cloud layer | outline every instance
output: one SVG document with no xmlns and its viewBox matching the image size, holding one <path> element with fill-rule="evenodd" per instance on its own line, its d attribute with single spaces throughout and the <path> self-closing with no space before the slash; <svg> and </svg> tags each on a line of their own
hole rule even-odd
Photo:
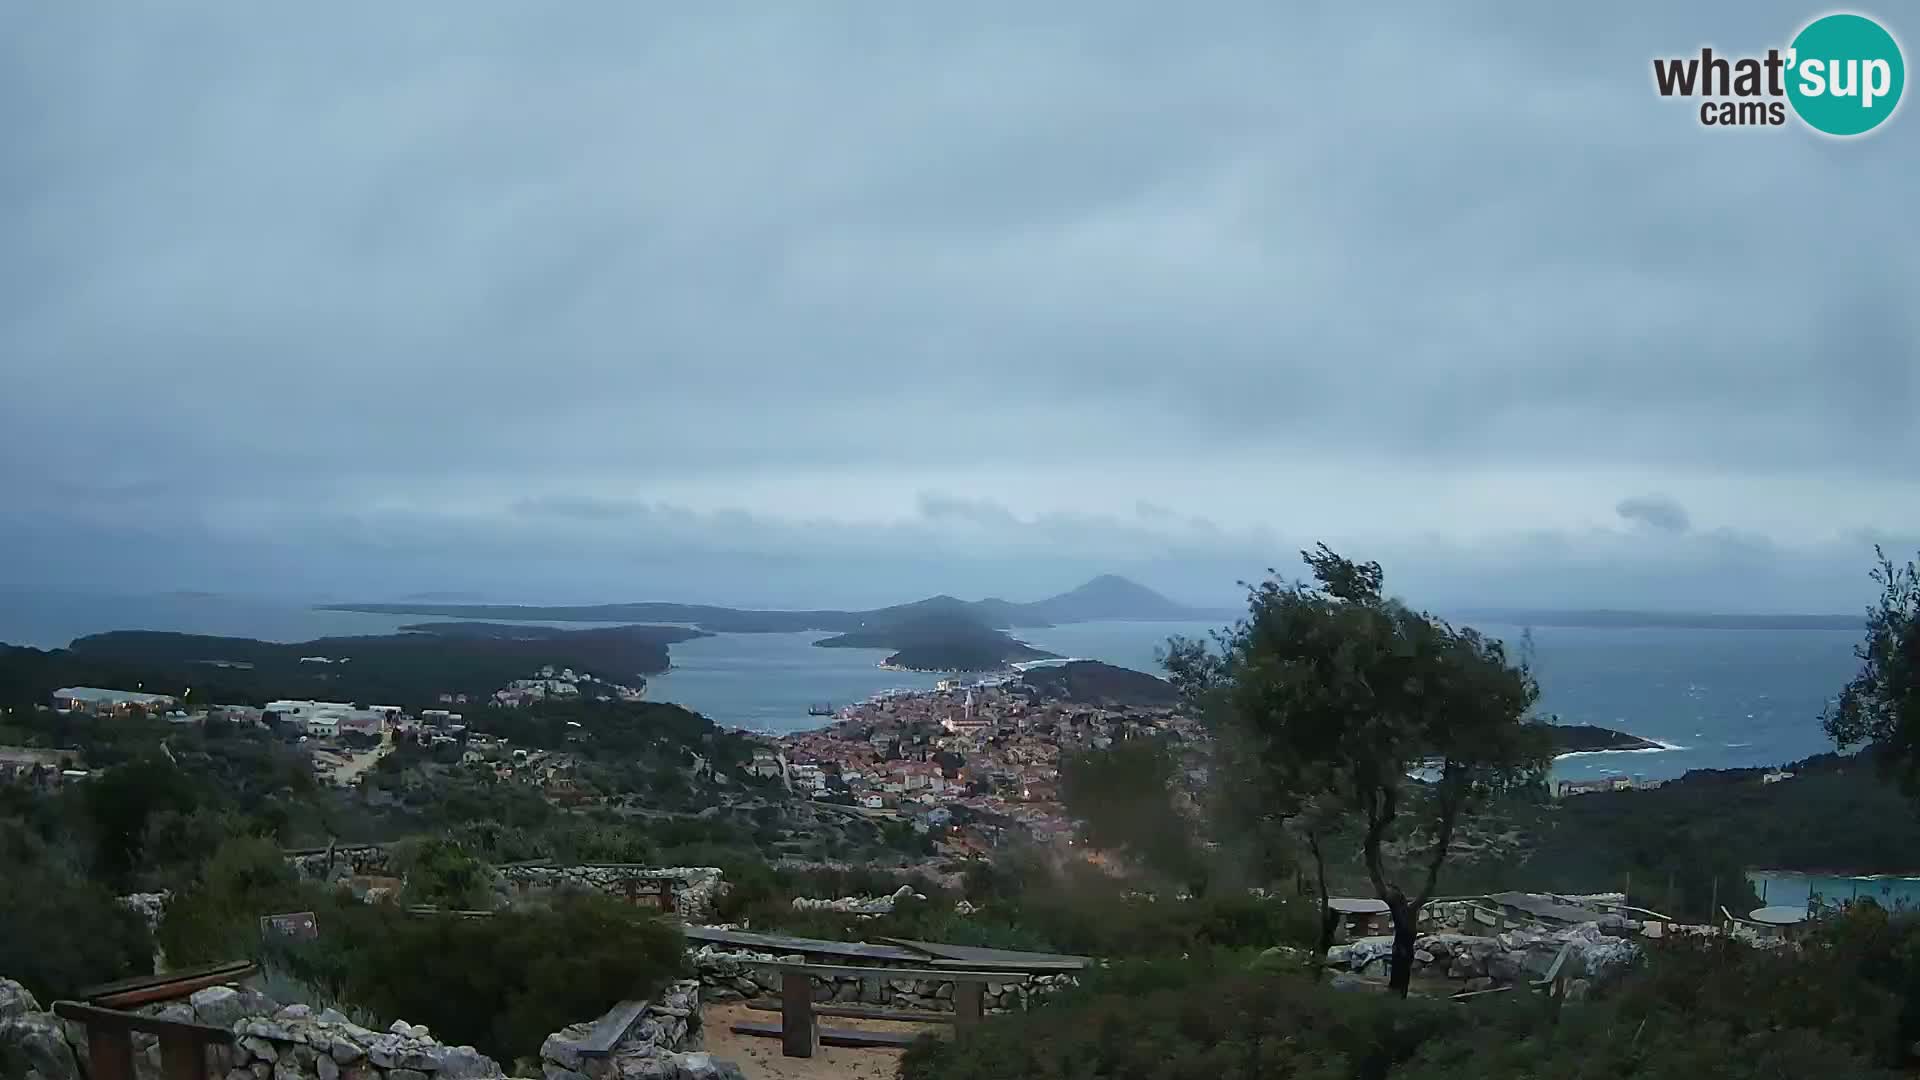
<svg viewBox="0 0 1920 1080">
<path fill-rule="evenodd" d="M 1853 608 L 1870 535 L 1920 535 L 1914 304 L 1920 264 L 1912 117 L 1855 144 L 1788 130 L 1714 131 L 1650 89 L 1651 57 L 1782 44 L 1810 10 L 1726 1 L 1701 7 L 1380 9 L 1228 3 L 1186 16 L 1140 2 L 897 10 L 854 4 L 666 14 L 636 5 L 334 5 L 305 12 L 206 3 L 101 15 L 81 5 L 22 5 L 0 14 L 0 365 L 2 577 L 169 587 L 531 591 L 832 603 L 849 594 L 1038 590 L 1129 567 L 1166 587 L 1213 595 L 1319 537 L 1399 557 L 1420 588 L 1514 604 L 1646 595 L 1648 603 Z"/>
</svg>

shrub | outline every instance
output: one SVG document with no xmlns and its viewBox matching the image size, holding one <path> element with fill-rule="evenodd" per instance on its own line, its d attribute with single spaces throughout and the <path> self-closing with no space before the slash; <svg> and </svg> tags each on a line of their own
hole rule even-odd
<svg viewBox="0 0 1920 1080">
<path fill-rule="evenodd" d="M 390 905 L 351 905 L 337 910 L 316 941 L 279 943 L 268 958 L 280 969 L 335 999 L 349 1001 L 379 1016 L 426 1024 L 443 1042 L 474 1045 L 505 1063 L 534 1056 L 546 1035 L 568 1024 L 596 1017 L 622 999 L 653 997 L 684 968 L 684 939 L 674 927 L 609 897 L 588 894 L 559 896 L 550 907 L 503 912 L 489 918 L 410 915 Z"/>
<path fill-rule="evenodd" d="M 119 903 L 110 891 L 61 867 L 46 863 L 9 865 L 0 875 L 0 974 L 19 980 L 44 1003 L 71 995 L 82 986 L 152 971 L 152 942 L 143 919 Z"/>
</svg>

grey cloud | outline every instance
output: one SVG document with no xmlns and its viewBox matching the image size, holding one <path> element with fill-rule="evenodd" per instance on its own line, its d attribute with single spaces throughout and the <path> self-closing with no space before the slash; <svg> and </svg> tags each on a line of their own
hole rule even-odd
<svg viewBox="0 0 1920 1080">
<path fill-rule="evenodd" d="M 1672 498 L 1662 495 L 1639 495 L 1623 499 L 1615 506 L 1615 511 L 1621 519 L 1670 533 L 1683 533 L 1689 530 L 1692 521 L 1684 506 Z"/>
<path fill-rule="evenodd" d="M 1905 114 L 1885 136 L 1844 146 L 1794 131 L 1711 133 L 1648 88 L 1648 59 L 1700 45 L 1765 49 L 1806 19 L 1795 3 L 1568 7 L 1271 5 L 1229 0 L 1192 19 L 1138 1 L 906 11 L 833 4 L 737 11 L 579 3 L 557 12 L 501 3 L 277 9 L 189 3 L 103 15 L 81 4 L 19 5 L 0 13 L 0 306 L 1 553 L 65 574 L 153 578 L 276 566 L 296 546 L 316 579 L 433 573 L 408 531 L 460 525 L 472 579 L 529 577 L 551 543 L 554 587 L 624 580 L 667 550 L 708 561 L 666 580 L 729 588 L 753 559 L 869 566 L 941 589 L 939 558 L 1032 581 L 1071 567 L 1258 567 L 1316 533 L 1392 548 L 1434 531 L 1464 576 L 1495 550 L 1577 567 L 1594 596 L 1614 574 L 1581 530 L 1594 519 L 1745 559 L 1716 529 L 1773 537 L 1785 553 L 1815 551 L 1832 528 L 1917 529 L 1919 220 L 1905 194 L 1918 156 Z M 1697 530 L 1578 502 L 1588 475 L 1622 476 L 1610 492 L 1645 490 L 1678 470 Z M 1390 491 L 1306 498 L 1300 472 L 1451 488 L 1503 479 L 1469 509 L 1403 506 Z M 120 535 L 129 516 L 157 524 L 138 551 L 71 537 Z M 1698 497 L 1724 480 L 1755 496 L 1725 511 Z M 204 532 L 220 558 L 163 554 Z"/>
</svg>

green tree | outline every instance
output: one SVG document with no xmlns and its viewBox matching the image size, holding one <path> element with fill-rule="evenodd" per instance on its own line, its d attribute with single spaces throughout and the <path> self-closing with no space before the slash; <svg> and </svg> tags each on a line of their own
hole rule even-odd
<svg viewBox="0 0 1920 1080">
<path fill-rule="evenodd" d="M 396 853 L 393 862 L 404 874 L 406 895 L 409 902 L 452 909 L 485 910 L 492 908 L 492 868 L 454 841 L 442 837 L 407 843 Z"/>
<path fill-rule="evenodd" d="M 162 757 L 150 756 L 111 769 L 86 786 L 86 804 L 96 832 L 96 865 L 101 875 L 113 883 L 124 884 L 141 861 L 150 818 L 164 811 L 190 812 L 201 800 L 190 779 L 175 763 Z"/>
<path fill-rule="evenodd" d="M 1503 644 L 1384 596 L 1381 566 L 1349 560 L 1322 546 L 1302 554 L 1315 583 L 1283 583 L 1276 577 L 1249 589 L 1249 615 L 1220 640 L 1221 654 L 1201 671 L 1222 689 L 1222 707 L 1215 715 L 1237 746 L 1237 769 L 1280 814 L 1293 815 L 1318 798 L 1358 820 L 1367 875 L 1395 924 L 1390 987 L 1404 996 L 1409 983 L 1418 915 L 1433 892 L 1460 820 L 1485 798 L 1500 789 L 1534 778 L 1550 752 L 1543 726 L 1528 721 L 1538 688 L 1525 666 L 1509 662 Z M 1411 891 L 1387 861 L 1387 843 L 1398 835 L 1417 849 Z"/>
<path fill-rule="evenodd" d="M 1824 730 L 1842 750 L 1862 745 L 1872 748 L 1883 766 L 1896 775 L 1907 794 L 1920 797 L 1920 632 L 1920 568 L 1912 562 L 1898 567 L 1876 546 L 1877 565 L 1869 574 L 1882 588 L 1881 598 L 1869 609 L 1866 637 L 1855 651 L 1863 666 L 1822 718 Z"/>
<path fill-rule="evenodd" d="M 1196 896 L 1205 891 L 1206 874 L 1191 824 L 1172 804 L 1172 788 L 1178 760 L 1159 739 L 1140 737 L 1116 742 L 1107 749 L 1072 752 L 1062 756 L 1059 772 L 1062 798 L 1069 813 L 1082 822 L 1081 836 L 1096 848 L 1124 851 L 1153 872 L 1181 884 Z"/>
</svg>

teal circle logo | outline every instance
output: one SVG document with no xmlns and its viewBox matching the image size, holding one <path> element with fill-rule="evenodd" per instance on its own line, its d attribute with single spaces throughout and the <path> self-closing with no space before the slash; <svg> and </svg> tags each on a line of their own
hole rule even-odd
<svg viewBox="0 0 1920 1080">
<path fill-rule="evenodd" d="M 1892 115 L 1898 105 L 1904 86 L 1904 61 L 1898 44 L 1889 32 L 1873 20 L 1856 14 L 1831 14 L 1811 22 L 1794 38 L 1789 52 L 1787 96 L 1799 118 L 1816 130 L 1834 136 L 1855 136 L 1871 131 Z"/>
</svg>

